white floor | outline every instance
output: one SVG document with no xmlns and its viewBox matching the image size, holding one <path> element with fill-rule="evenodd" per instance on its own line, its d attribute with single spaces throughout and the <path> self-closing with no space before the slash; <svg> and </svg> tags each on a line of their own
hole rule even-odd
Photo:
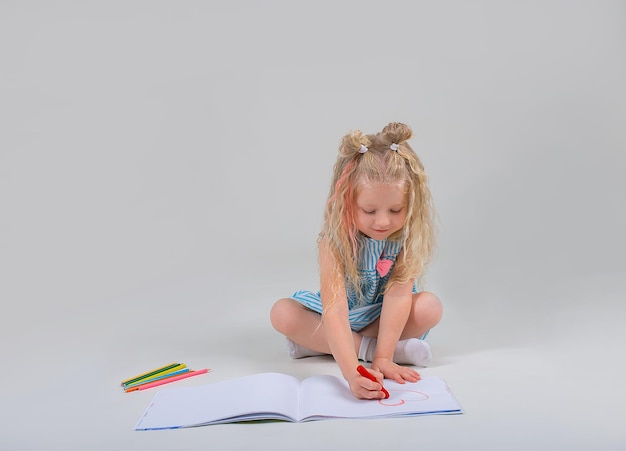
<svg viewBox="0 0 626 451">
<path fill-rule="evenodd" d="M 576 291 L 569 282 L 560 294 L 547 296 L 542 311 L 512 310 L 504 306 L 485 312 L 483 318 L 464 317 L 473 298 L 449 300 L 444 320 L 430 336 L 435 362 L 421 374 L 443 376 L 465 411 L 462 415 L 376 420 L 331 420 L 298 424 L 286 423 L 230 424 L 179 430 L 137 432 L 132 429 L 157 389 L 125 394 L 119 388 L 121 379 L 171 361 L 182 361 L 195 368 L 210 366 L 212 373 L 176 383 L 180 386 L 210 383 L 264 371 L 284 372 L 302 378 L 315 374 L 339 374 L 332 359 L 321 357 L 293 361 L 287 357 L 283 339 L 271 329 L 266 319 L 268 307 L 281 290 L 276 286 L 262 286 L 254 296 L 243 287 L 244 300 L 231 297 L 232 304 L 215 309 L 215 281 L 209 277 L 181 280 L 94 307 L 55 312 L 12 331 L 11 347 L 3 352 L 1 439 L 3 450 L 151 449 L 155 450 L 238 449 L 310 450 L 344 445 L 348 448 L 389 449 L 420 446 L 432 449 L 521 450 L 534 449 L 625 450 L 624 408 L 626 389 L 623 383 L 625 334 L 623 325 L 624 273 L 587 278 Z M 207 300 L 205 309 L 197 308 L 203 298 Z M 571 302 L 576 308 L 562 307 Z"/>
<path fill-rule="evenodd" d="M 341 450 L 598 450 L 625 450 L 626 244 L 626 150 L 626 5 L 623 0 L 525 2 L 504 0 L 290 2 L 281 0 L 226 2 L 123 1 L 53 2 L 0 2 L 0 440 L 0 450 Z M 273 301 L 298 289 L 317 289 L 315 243 L 337 145 L 342 135 L 355 127 L 371 133 L 398 119 L 415 129 L 411 143 L 425 163 L 440 221 L 439 247 L 425 286 L 440 296 L 445 306 L 444 320 L 429 336 L 435 360 L 422 374 L 443 376 L 465 411 L 462 415 L 362 421 L 333 420 L 305 423 L 230 424 L 181 430 L 137 432 L 132 429 L 157 389 L 125 394 L 118 385 L 122 379 L 176 360 L 212 373 L 178 382 L 179 386 L 211 383 L 270 370 L 302 377 L 339 372 L 330 358 L 288 359 L 284 339 L 271 328 L 268 313 Z"/>
</svg>

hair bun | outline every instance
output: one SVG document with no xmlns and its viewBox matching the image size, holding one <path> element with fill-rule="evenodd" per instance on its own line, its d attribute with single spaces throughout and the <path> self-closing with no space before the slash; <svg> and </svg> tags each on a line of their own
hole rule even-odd
<svg viewBox="0 0 626 451">
<path fill-rule="evenodd" d="M 341 156 L 345 157 L 349 157 L 357 153 L 361 150 L 362 145 L 366 146 L 366 147 L 370 145 L 370 142 L 366 135 L 360 130 L 355 130 L 345 135 L 342 140 L 339 148 L 339 152 Z"/>
<path fill-rule="evenodd" d="M 412 137 L 412 132 L 411 128 L 407 125 L 403 123 L 397 122 L 391 122 L 382 129 L 382 134 L 389 142 L 394 143 L 400 144 L 408 140 Z"/>
</svg>

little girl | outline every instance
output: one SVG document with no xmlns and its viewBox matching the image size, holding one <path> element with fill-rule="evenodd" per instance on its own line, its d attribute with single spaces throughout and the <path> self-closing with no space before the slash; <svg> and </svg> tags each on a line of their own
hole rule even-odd
<svg viewBox="0 0 626 451">
<path fill-rule="evenodd" d="M 366 135 L 359 131 L 350 133 L 342 138 L 324 216 L 324 222 L 319 241 L 320 292 L 300 291 L 275 303 L 270 314 L 273 327 L 287 337 L 289 353 L 292 358 L 332 354 L 355 397 L 367 399 L 381 399 L 386 396 L 382 390 L 383 376 L 401 383 L 420 380 L 420 374 L 412 368 L 398 364 L 426 366 L 431 362 L 430 348 L 424 340 L 430 329 L 440 322 L 443 306 L 434 294 L 417 290 L 417 283 L 431 257 L 434 244 L 433 212 L 426 174 L 418 157 L 406 141 L 412 137 L 412 130 L 403 123 L 390 123 L 379 133 Z M 377 382 L 360 375 L 357 370 L 359 360 L 371 362 L 371 371 Z"/>
</svg>

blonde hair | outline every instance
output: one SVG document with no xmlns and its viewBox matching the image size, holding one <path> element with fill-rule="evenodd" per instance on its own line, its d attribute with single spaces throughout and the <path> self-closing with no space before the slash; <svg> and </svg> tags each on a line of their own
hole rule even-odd
<svg viewBox="0 0 626 451">
<path fill-rule="evenodd" d="M 361 295 L 358 270 L 356 261 L 360 251 L 355 216 L 355 205 L 359 187 L 364 183 L 403 183 L 407 194 L 407 215 L 403 228 L 387 239 L 394 240 L 403 240 L 401 256 L 386 287 L 385 292 L 395 283 L 405 283 L 414 279 L 420 281 L 431 258 L 435 242 L 434 213 L 426 172 L 419 158 L 407 142 L 413 135 L 410 127 L 402 123 L 388 123 L 379 133 L 367 135 L 358 130 L 349 133 L 341 140 L 325 211 L 324 222 L 320 238 L 326 237 L 330 252 L 336 263 L 335 269 L 340 272 L 345 281 Z"/>
</svg>

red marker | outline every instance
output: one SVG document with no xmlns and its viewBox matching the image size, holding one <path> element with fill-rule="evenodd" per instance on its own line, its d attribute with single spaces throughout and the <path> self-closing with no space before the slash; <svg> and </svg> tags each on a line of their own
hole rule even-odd
<svg viewBox="0 0 626 451">
<path fill-rule="evenodd" d="M 357 370 L 361 376 L 365 377 L 375 382 L 378 382 L 374 375 L 373 375 L 362 365 L 357 366 Z M 389 392 L 383 387 L 382 386 L 381 390 L 385 395 L 385 399 L 389 398 L 390 396 Z"/>
</svg>

